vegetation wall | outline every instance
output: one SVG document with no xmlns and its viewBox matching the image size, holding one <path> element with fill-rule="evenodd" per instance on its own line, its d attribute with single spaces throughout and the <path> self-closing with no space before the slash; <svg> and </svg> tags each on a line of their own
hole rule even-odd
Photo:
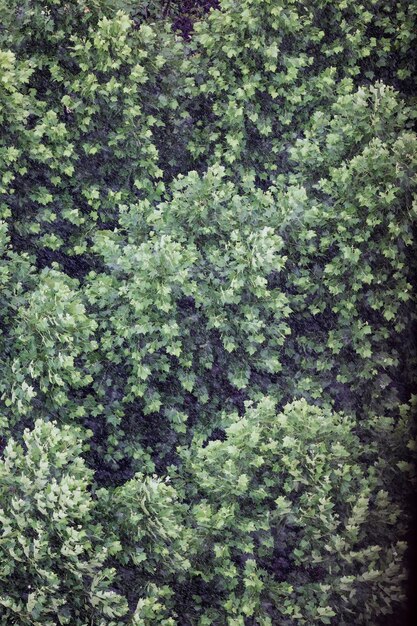
<svg viewBox="0 0 417 626">
<path fill-rule="evenodd" d="M 359 0 L 220 0 L 216 2 L 91 0 L 0 0 L 0 625 L 43 626 L 286 626 L 328 624 L 335 626 L 412 624 L 413 497 L 416 488 L 415 465 L 416 270 L 417 164 L 415 47 L 417 6 L 407 1 Z"/>
</svg>

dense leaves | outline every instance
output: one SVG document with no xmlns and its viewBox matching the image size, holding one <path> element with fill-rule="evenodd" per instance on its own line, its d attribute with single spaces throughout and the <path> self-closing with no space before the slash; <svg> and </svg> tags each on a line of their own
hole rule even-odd
<svg viewBox="0 0 417 626">
<path fill-rule="evenodd" d="M 415 247 L 417 155 L 414 47 L 417 9 L 408 2 L 259 0 L 207 2 L 162 2 L 33 0 L 0 2 L 0 562 L 0 624 L 180 626 L 375 625 L 393 613 L 403 625 L 411 521 L 409 501 L 416 486 L 413 386 L 415 382 Z"/>
<path fill-rule="evenodd" d="M 89 482 L 93 476 L 80 456 L 82 451 L 81 433 L 73 428 L 58 429 L 55 424 L 37 420 L 32 431 L 26 431 L 23 438 L 25 450 L 12 439 L 8 442 L 0 468 L 0 482 L 2 535 L 0 546 L 1 557 L 0 600 L 2 623 L 11 623 L 55 626 L 55 624 L 85 624 L 93 614 L 98 623 L 110 623 L 109 618 L 125 614 L 128 608 L 123 597 L 116 594 L 111 585 L 115 572 L 106 566 L 109 556 L 120 550 L 119 542 L 104 532 L 94 513 L 95 503 L 89 491 Z"/>
<path fill-rule="evenodd" d="M 354 421 L 350 418 L 311 406 L 302 400 L 286 405 L 278 416 L 273 400 L 266 398 L 255 407 L 248 406 L 244 417 L 235 417 L 226 429 L 227 440 L 212 442 L 203 449 L 198 438 L 186 453 L 186 465 L 194 488 L 193 499 L 199 498 L 192 510 L 204 552 L 198 555 L 197 571 L 215 592 L 205 613 L 214 623 L 243 624 L 242 616 L 252 616 L 257 624 L 328 623 L 337 616 L 338 624 L 350 624 L 353 606 L 356 622 L 370 623 L 401 595 L 403 542 L 386 544 L 387 529 L 398 522 L 401 513 L 384 489 L 384 473 L 378 462 L 378 446 L 365 447 L 354 434 Z M 368 463 L 361 462 L 366 454 Z"/>
</svg>

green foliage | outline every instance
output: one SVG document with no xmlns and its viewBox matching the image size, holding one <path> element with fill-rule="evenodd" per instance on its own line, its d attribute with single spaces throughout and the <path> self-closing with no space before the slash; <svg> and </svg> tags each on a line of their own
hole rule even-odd
<svg viewBox="0 0 417 626">
<path fill-rule="evenodd" d="M 287 235 L 288 255 L 292 262 L 288 285 L 296 290 L 291 305 L 295 312 L 297 335 L 293 334 L 296 344 L 288 348 L 304 355 L 299 369 L 307 379 L 307 372 L 323 372 L 318 394 L 331 388 L 336 381 L 356 391 L 362 403 L 372 402 L 375 408 L 382 397 L 387 408 L 398 404 L 391 381 L 407 352 L 401 338 L 410 334 L 413 304 L 411 279 L 414 212 L 412 201 L 416 188 L 415 161 L 416 137 L 406 129 L 412 114 L 398 102 L 395 92 L 381 84 L 347 93 L 335 100 L 330 118 L 318 110 L 313 118 L 310 127 L 291 149 L 291 158 L 297 171 L 291 191 L 289 209 L 281 227 Z"/>
<path fill-rule="evenodd" d="M 64 248 L 67 253 L 78 256 L 88 252 L 91 231 L 97 223 L 113 227 L 117 222 L 118 206 L 133 199 L 145 190 L 151 194 L 151 181 L 158 181 L 163 173 L 159 166 L 155 135 L 160 127 L 170 123 L 171 114 L 178 106 L 173 87 L 176 76 L 172 60 L 168 72 L 163 69 L 179 48 L 170 34 L 161 33 L 164 44 L 148 24 L 142 24 L 138 29 L 124 12 L 107 11 L 108 15 L 87 8 L 87 3 L 68 3 L 60 0 L 51 2 L 48 9 L 43 2 L 28 2 L 28 7 L 9 6 L 10 21 L 6 26 L 3 41 L 22 51 L 19 62 L 14 52 L 1 53 L 5 74 L 1 86 L 9 106 L 17 106 L 13 116 L 20 123 L 14 128 L 4 114 L 1 148 L 8 167 L 4 193 L 4 214 L 13 216 L 13 228 L 19 236 L 27 238 L 31 245 L 55 251 Z M 157 99 L 149 103 L 150 94 Z M 28 47 L 33 52 L 27 59 Z"/>
<path fill-rule="evenodd" d="M 266 397 L 255 408 L 248 405 L 244 417 L 235 416 L 226 432 L 227 441 L 216 441 L 203 448 L 198 437 L 189 450 L 185 450 L 186 489 L 192 485 L 192 511 L 200 544 L 193 571 L 207 583 L 210 608 L 206 611 L 200 605 L 200 623 L 244 624 L 244 616 L 250 616 L 259 624 L 298 624 L 327 623 L 350 624 L 353 613 L 357 624 L 373 624 L 379 614 L 389 612 L 391 605 L 399 599 L 404 572 L 401 561 L 406 545 L 390 538 L 390 528 L 402 528 L 401 510 L 388 494 L 379 458 L 380 450 L 376 444 L 365 446 L 354 433 L 355 419 L 308 405 L 304 399 L 287 405 L 277 415 L 274 401 Z"/>
<path fill-rule="evenodd" d="M 23 446 L 10 438 L 0 464 L 1 527 L 0 542 L 0 611 L 1 623 L 41 626 L 54 626 L 58 624 L 84 625 L 93 615 L 96 624 L 117 624 L 113 619 L 125 615 L 127 608 L 126 601 L 111 588 L 115 571 L 106 566 L 109 556 L 120 551 L 120 545 L 94 518 L 95 501 L 89 490 L 92 474 L 82 459 L 82 432 L 69 426 L 59 429 L 54 423 L 38 420 L 32 431 L 24 431 Z"/>
<path fill-rule="evenodd" d="M 185 429 L 182 416 L 185 394 L 193 394 L 203 407 L 211 399 L 218 405 L 219 387 L 213 379 L 213 369 L 237 390 L 247 387 L 252 368 L 267 373 L 281 370 L 276 354 L 289 330 L 285 320 L 289 313 L 286 296 L 278 289 L 268 289 L 267 277 L 284 266 L 285 258 L 281 253 L 283 241 L 271 227 L 256 228 L 260 213 L 271 208 L 272 198 L 260 192 L 246 197 L 237 194 L 235 186 L 223 180 L 223 169 L 214 168 L 201 178 L 195 172 L 177 179 L 173 185 L 171 197 L 154 207 L 145 201 L 131 208 L 119 219 L 129 234 L 127 238 L 102 232 L 96 234 L 96 250 L 111 271 L 111 277 L 101 274 L 89 276 L 87 296 L 92 305 L 102 309 L 98 321 L 103 331 L 100 347 L 104 360 L 131 365 L 124 398 L 129 403 L 136 397 L 142 398 L 144 414 L 157 413 L 162 406 L 171 408 L 165 415 L 180 433 Z"/>
<path fill-rule="evenodd" d="M 12 387 L 3 386 L 5 404 L 13 418 L 11 426 L 20 417 L 27 414 L 31 410 L 32 398 L 43 397 L 52 408 L 65 405 L 69 401 L 65 390 L 69 387 L 77 389 L 88 385 L 92 378 L 81 365 L 85 353 L 96 350 L 96 342 L 90 340 L 97 324 L 87 317 L 84 306 L 76 289 L 77 283 L 58 271 L 47 269 L 38 275 L 38 285 L 26 293 L 18 307 L 11 303 L 9 316 L 5 317 L 6 322 L 13 319 L 6 343 L 9 354 L 7 365 L 14 383 Z"/>
<path fill-rule="evenodd" d="M 416 486 L 412 388 L 415 383 L 415 244 L 417 165 L 415 70 L 416 7 L 407 2 L 297 0 L 221 0 L 219 10 L 196 12 L 193 35 L 186 41 L 176 34 L 181 3 L 116 0 L 0 0 L 0 625 L 259 626 L 317 624 L 377 626 L 388 613 L 399 612 L 404 596 L 411 499 Z"/>
<path fill-rule="evenodd" d="M 344 0 L 279 1 L 247 0 L 238 3 L 233 0 L 221 0 L 221 11 L 214 11 L 197 26 L 192 45 L 198 62 L 189 62 L 187 86 L 193 106 L 192 115 L 198 119 L 190 144 L 190 151 L 200 163 L 224 161 L 232 171 L 244 176 L 248 167 L 263 181 L 272 182 L 275 175 L 286 168 L 287 150 L 303 130 L 313 112 L 318 108 L 330 106 L 341 85 L 347 80 L 359 84 L 380 78 L 401 86 L 408 77 L 415 88 L 415 63 L 406 51 L 415 37 L 417 10 L 406 2 L 397 2 L 392 5 L 371 0 L 352 4 Z"/>
<path fill-rule="evenodd" d="M 151 577 L 157 576 L 162 582 L 167 572 L 189 568 L 189 563 L 183 556 L 187 550 L 187 533 L 183 527 L 185 518 L 186 507 L 181 503 L 175 489 L 170 483 L 169 477 L 162 479 L 155 475 L 147 476 L 138 473 L 134 478 L 115 490 L 109 501 L 109 508 L 105 507 L 104 511 L 108 516 L 108 511 L 116 510 L 117 527 L 123 549 L 118 556 L 119 561 L 126 564 L 130 562 L 142 568 L 142 576 Z"/>
</svg>

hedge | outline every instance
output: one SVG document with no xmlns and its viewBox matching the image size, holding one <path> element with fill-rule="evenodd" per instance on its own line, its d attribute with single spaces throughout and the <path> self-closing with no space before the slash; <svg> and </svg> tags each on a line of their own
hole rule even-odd
<svg viewBox="0 0 417 626">
<path fill-rule="evenodd" d="M 417 162 L 415 41 L 417 8 L 404 1 L 251 0 L 208 2 L 131 2 L 99 0 L 0 0 L 0 316 L 0 625 L 289 626 L 299 624 L 368 625 L 413 623 L 410 569 L 415 478 L 415 255 Z"/>
</svg>

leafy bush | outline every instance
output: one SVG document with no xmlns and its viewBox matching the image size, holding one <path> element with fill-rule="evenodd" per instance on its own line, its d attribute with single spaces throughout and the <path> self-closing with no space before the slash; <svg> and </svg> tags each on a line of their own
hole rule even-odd
<svg viewBox="0 0 417 626">
<path fill-rule="evenodd" d="M 415 444 L 412 428 L 415 352 L 415 245 L 417 158 L 414 54 L 417 9 L 408 2 L 297 0 L 221 0 L 217 2 L 0 0 L 0 484 L 2 527 L 0 538 L 0 624 L 134 624 L 138 626 L 249 626 L 275 624 L 382 624 L 387 613 L 397 613 L 401 626 L 412 510 L 407 500 L 415 487 Z"/>
<path fill-rule="evenodd" d="M 151 181 L 158 180 L 163 174 L 158 165 L 158 152 L 153 131 L 163 125 L 178 106 L 172 86 L 175 76 L 172 62 L 168 74 L 162 69 L 176 54 L 176 44 L 167 33 L 163 47 L 151 27 L 144 23 L 137 29 L 126 14 L 105 9 L 106 15 L 86 7 L 88 3 L 69 3 L 54 0 L 48 3 L 28 2 L 29 7 L 8 6 L 9 21 L 5 25 L 5 42 L 12 45 L 12 50 L 2 53 L 5 72 L 1 87 L 9 104 L 16 102 L 11 126 L 5 116 L 6 127 L 1 144 L 8 170 L 5 186 L 7 216 L 12 215 L 15 237 L 24 237 L 31 245 L 53 251 L 61 250 L 76 256 L 89 252 L 89 234 L 97 223 L 113 228 L 117 223 L 118 206 L 134 199 L 137 190 L 152 190 Z M 154 106 L 148 99 L 156 90 L 159 94 Z M 14 116 L 20 122 L 14 127 Z"/>
<path fill-rule="evenodd" d="M 11 438 L 8 442 L 0 466 L 1 523 L 0 548 L 1 558 L 0 581 L 0 615 L 3 624 L 12 623 L 48 626 L 59 624 L 83 625 L 93 617 L 96 624 L 114 624 L 113 618 L 124 615 L 128 609 L 125 600 L 111 589 L 114 571 L 106 566 L 109 556 L 120 550 L 120 545 L 94 518 L 95 501 L 89 491 L 92 474 L 82 459 L 82 432 L 69 426 L 59 429 L 54 423 L 37 420 L 32 431 L 24 432 L 24 448 Z"/>
<path fill-rule="evenodd" d="M 222 161 L 241 176 L 250 168 L 260 181 L 272 182 L 275 175 L 287 169 L 287 151 L 300 134 L 317 108 L 328 108 L 346 81 L 361 84 L 381 78 L 401 86 L 408 77 L 415 89 L 414 62 L 406 51 L 415 37 L 416 9 L 404 1 L 389 5 L 373 1 L 350 4 L 344 0 L 333 2 L 325 0 L 272 2 L 261 0 L 221 0 L 221 11 L 213 11 L 197 26 L 192 45 L 198 60 L 189 66 L 188 91 L 192 96 L 193 114 L 198 121 L 190 143 L 190 150 L 200 164 Z"/>
<path fill-rule="evenodd" d="M 78 389 L 88 385 L 92 379 L 90 374 L 77 365 L 86 353 L 95 349 L 97 344 L 90 338 L 97 325 L 87 317 L 79 292 L 74 288 L 78 283 L 67 276 L 55 270 L 46 269 L 38 275 L 39 284 L 28 292 L 19 307 L 11 306 L 14 322 L 6 343 L 11 353 L 8 365 L 16 383 L 10 388 L 4 386 L 5 404 L 15 418 L 11 425 L 31 410 L 32 399 L 37 398 L 39 394 L 47 399 L 46 404 L 53 408 L 62 406 L 68 403 L 68 398 L 65 392 L 68 387 Z"/>
<path fill-rule="evenodd" d="M 350 624 L 354 614 L 355 623 L 374 624 L 379 614 L 389 612 L 392 605 L 401 598 L 401 585 L 404 575 L 402 559 L 406 544 L 390 538 L 393 526 L 400 535 L 403 523 L 401 510 L 386 491 L 377 445 L 365 446 L 354 433 L 355 421 L 351 418 L 312 406 L 301 400 L 289 404 L 277 415 L 275 403 L 267 397 L 255 407 L 248 406 L 244 416 L 231 418 L 224 441 L 213 441 L 203 448 L 201 438 L 196 438 L 190 449 L 185 451 L 186 489 L 192 485 L 192 513 L 200 543 L 193 570 L 206 584 L 206 596 L 194 607 L 201 615 L 198 624 L 219 623 L 241 625 L 247 615 L 258 624 L 329 623 Z"/>
</svg>

